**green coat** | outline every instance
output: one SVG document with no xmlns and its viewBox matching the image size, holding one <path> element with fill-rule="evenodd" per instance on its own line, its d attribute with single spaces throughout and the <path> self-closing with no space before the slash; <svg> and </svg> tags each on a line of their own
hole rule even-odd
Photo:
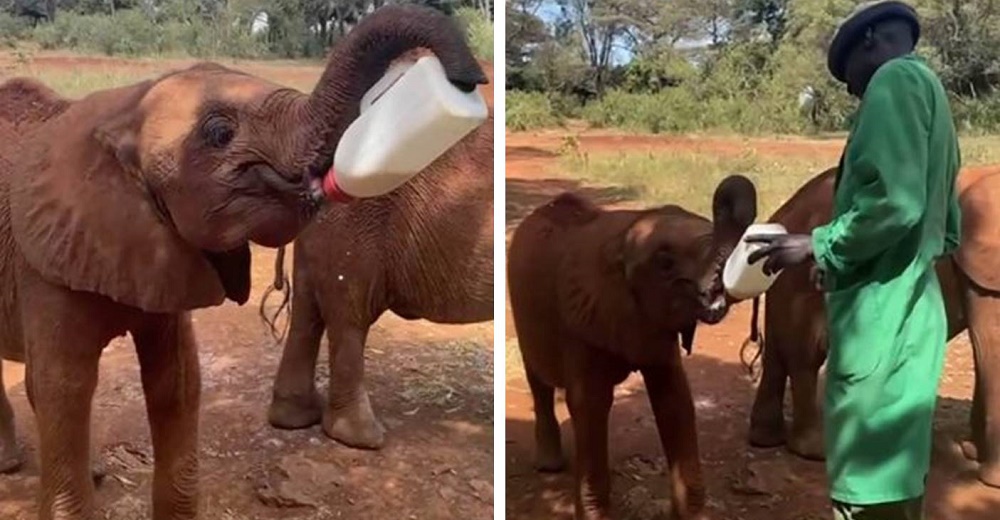
<svg viewBox="0 0 1000 520">
<path fill-rule="evenodd" d="M 929 466 L 933 415 L 946 342 L 947 324 L 943 299 L 933 265 L 936 259 L 956 249 L 960 235 L 960 214 L 955 185 L 961 159 L 956 132 L 943 85 L 920 57 L 909 55 L 886 62 L 872 78 L 853 123 L 836 182 L 833 221 L 812 231 L 815 259 L 825 279 L 829 338 L 824 424 L 828 473 L 833 500 L 860 505 L 899 501 L 923 495 Z"/>
</svg>

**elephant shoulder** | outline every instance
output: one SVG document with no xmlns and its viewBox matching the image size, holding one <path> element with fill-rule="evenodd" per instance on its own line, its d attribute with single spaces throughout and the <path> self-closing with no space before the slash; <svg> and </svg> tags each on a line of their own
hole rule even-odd
<svg viewBox="0 0 1000 520">
<path fill-rule="evenodd" d="M 566 227 L 584 225 L 596 219 L 602 212 L 600 208 L 588 199 L 576 193 L 567 192 L 558 196 L 547 204 L 541 207 L 536 211 L 537 215 L 546 219 L 557 225 Z"/>
<path fill-rule="evenodd" d="M 71 103 L 62 97 L 52 89 L 33 79 L 27 78 L 14 78 L 0 84 L 0 121 L 10 124 L 17 125 L 43 122 L 65 111 Z"/>
</svg>

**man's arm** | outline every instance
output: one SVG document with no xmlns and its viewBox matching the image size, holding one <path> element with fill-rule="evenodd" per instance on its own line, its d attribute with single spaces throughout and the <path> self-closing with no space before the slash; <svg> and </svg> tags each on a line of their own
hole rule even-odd
<svg viewBox="0 0 1000 520">
<path fill-rule="evenodd" d="M 812 238 L 815 259 L 821 269 L 829 274 L 848 271 L 896 244 L 923 216 L 926 200 L 926 173 L 928 161 L 928 135 L 931 112 L 922 77 L 912 64 L 905 62 L 886 63 L 887 69 L 879 71 L 869 85 L 852 142 L 855 148 L 852 152 L 851 175 L 857 177 L 852 182 L 861 187 L 854 192 L 853 207 L 826 225 L 813 229 Z"/>
</svg>

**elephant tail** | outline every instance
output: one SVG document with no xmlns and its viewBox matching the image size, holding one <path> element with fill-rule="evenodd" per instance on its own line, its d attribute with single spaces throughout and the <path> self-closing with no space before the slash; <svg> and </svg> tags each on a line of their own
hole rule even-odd
<svg viewBox="0 0 1000 520">
<path fill-rule="evenodd" d="M 760 302 L 760 296 L 753 298 L 749 338 L 745 340 L 740 350 L 740 360 L 752 380 L 756 380 L 759 374 L 756 374 L 756 367 L 762 355 L 764 346 L 764 340 L 759 328 Z M 748 354 L 752 347 L 754 351 L 752 356 L 748 361 Z"/>
<path fill-rule="evenodd" d="M 290 319 L 286 319 L 283 327 L 279 331 L 277 323 L 283 312 L 290 311 L 291 284 L 284 267 L 285 247 L 281 246 L 277 251 L 275 262 L 274 278 L 271 285 L 267 288 L 261 298 L 259 313 L 262 320 L 268 328 L 270 333 L 277 343 L 282 343 L 290 323 Z M 282 297 L 277 309 L 269 316 L 266 309 L 268 299 L 274 291 L 281 293 Z"/>
</svg>

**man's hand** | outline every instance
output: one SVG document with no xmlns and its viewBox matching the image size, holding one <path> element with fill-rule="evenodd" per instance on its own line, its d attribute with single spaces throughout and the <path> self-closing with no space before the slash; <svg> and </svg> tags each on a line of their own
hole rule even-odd
<svg viewBox="0 0 1000 520">
<path fill-rule="evenodd" d="M 814 289 L 818 292 L 824 292 L 826 287 L 825 280 L 825 275 L 823 271 L 814 263 L 813 263 L 810 269 L 810 281 L 813 285 Z"/>
<path fill-rule="evenodd" d="M 801 264 L 813 258 L 812 239 L 810 235 L 800 234 L 788 234 L 784 235 L 752 235 L 745 238 L 745 242 L 763 244 L 762 248 L 754 252 L 749 256 L 748 261 L 751 265 L 766 257 L 763 269 L 764 273 L 770 275 L 789 267 Z"/>
</svg>

